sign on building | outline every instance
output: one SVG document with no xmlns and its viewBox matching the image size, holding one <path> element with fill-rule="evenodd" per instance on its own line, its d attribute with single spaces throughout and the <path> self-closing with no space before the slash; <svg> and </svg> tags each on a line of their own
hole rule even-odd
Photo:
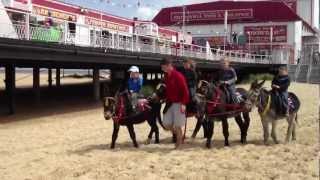
<svg viewBox="0 0 320 180">
<path fill-rule="evenodd" d="M 287 26 L 285 25 L 276 25 L 274 26 L 245 26 L 244 29 L 245 34 L 249 35 L 248 36 L 247 41 L 249 41 L 249 38 L 251 43 L 271 43 L 271 36 L 272 38 L 272 42 L 275 43 L 286 43 L 287 41 Z"/>
<path fill-rule="evenodd" d="M 185 14 L 185 20 L 188 21 L 198 21 L 217 20 L 224 20 L 225 12 L 227 11 L 228 13 L 228 20 L 233 20 L 248 19 L 252 19 L 253 17 L 253 9 L 231 9 L 230 10 L 220 10 L 200 11 L 187 11 Z M 183 12 L 171 12 L 171 21 L 175 22 L 179 21 L 178 22 L 183 20 Z"/>
</svg>

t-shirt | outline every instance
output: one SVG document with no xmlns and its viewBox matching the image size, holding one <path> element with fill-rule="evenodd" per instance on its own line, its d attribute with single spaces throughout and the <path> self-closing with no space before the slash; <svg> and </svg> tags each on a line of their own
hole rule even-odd
<svg viewBox="0 0 320 180">
<path fill-rule="evenodd" d="M 129 78 L 128 83 L 128 89 L 129 91 L 133 91 L 135 93 L 139 93 L 142 87 L 143 83 L 143 78 L 141 77 L 137 78 Z"/>
</svg>

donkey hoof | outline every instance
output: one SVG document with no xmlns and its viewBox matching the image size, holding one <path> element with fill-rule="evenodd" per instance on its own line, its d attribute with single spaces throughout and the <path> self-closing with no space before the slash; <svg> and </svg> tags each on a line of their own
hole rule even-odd
<svg viewBox="0 0 320 180">
<path fill-rule="evenodd" d="M 155 144 L 159 144 L 160 142 L 159 138 L 158 140 L 157 138 L 155 141 Z"/>
<path fill-rule="evenodd" d="M 207 148 L 210 149 L 212 148 L 212 146 L 211 142 L 207 142 L 206 145 Z"/>
<path fill-rule="evenodd" d="M 151 140 L 152 139 L 148 138 L 145 143 L 146 145 L 151 144 Z"/>
<path fill-rule="evenodd" d="M 139 145 L 138 144 L 134 144 L 134 146 L 135 148 L 139 148 Z"/>
<path fill-rule="evenodd" d="M 115 145 L 111 145 L 110 148 L 110 149 L 114 149 L 115 147 Z"/>
<path fill-rule="evenodd" d="M 225 142 L 224 146 L 225 145 L 226 146 L 230 146 L 229 142 Z"/>
</svg>

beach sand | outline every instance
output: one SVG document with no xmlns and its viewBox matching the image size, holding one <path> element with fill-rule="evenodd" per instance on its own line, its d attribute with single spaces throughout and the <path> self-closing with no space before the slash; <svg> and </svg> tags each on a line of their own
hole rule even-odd
<svg viewBox="0 0 320 180">
<path fill-rule="evenodd" d="M 206 150 L 202 130 L 200 131 L 197 138 L 193 141 L 187 138 L 181 150 L 173 150 L 174 146 L 171 142 L 171 134 L 160 129 L 161 144 L 143 145 L 150 128 L 146 123 L 135 126 L 137 137 L 141 148 L 135 149 L 132 144 L 126 128 L 121 128 L 115 150 L 109 150 L 113 125 L 111 121 L 105 121 L 101 104 L 92 103 L 72 106 L 68 104 L 50 109 L 37 109 L 42 115 L 38 116 L 29 112 L 25 112 L 12 116 L 0 117 L 5 123 L 0 123 L 0 180 L 58 180 L 63 179 L 67 180 L 78 179 L 82 180 L 93 179 L 105 180 L 114 179 L 137 179 L 156 180 L 160 179 L 231 180 L 258 180 L 262 179 L 283 180 L 294 180 L 298 179 L 305 180 L 319 179 L 319 148 L 318 144 L 319 122 L 319 86 L 293 83 L 290 89 L 300 97 L 302 105 L 299 115 L 299 125 L 297 131 L 297 141 L 292 143 L 275 145 L 270 139 L 271 145 L 267 146 L 263 145 L 261 121 L 255 109 L 251 116 L 251 122 L 248 134 L 248 145 L 239 144 L 240 135 L 238 127 L 233 119 L 229 119 L 230 141 L 231 147 L 224 147 L 221 123 L 216 121 L 213 148 Z M 278 125 L 278 135 L 283 143 L 288 123 L 283 119 Z M 190 137 L 195 125 L 195 120 L 191 118 L 188 121 L 187 136 Z"/>
</svg>

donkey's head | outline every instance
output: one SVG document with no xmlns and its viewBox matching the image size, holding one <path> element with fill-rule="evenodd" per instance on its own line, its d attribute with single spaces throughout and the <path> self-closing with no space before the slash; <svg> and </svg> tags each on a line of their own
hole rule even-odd
<svg viewBox="0 0 320 180">
<path fill-rule="evenodd" d="M 103 100 L 104 114 L 105 120 L 111 120 L 115 113 L 116 107 L 116 101 L 114 97 L 107 97 L 103 98 Z"/>
<path fill-rule="evenodd" d="M 151 97 L 153 100 L 160 101 L 164 99 L 165 99 L 166 91 L 166 85 L 163 83 L 159 83 L 156 88 L 155 92 L 153 93 Z"/>
<path fill-rule="evenodd" d="M 261 91 L 263 88 L 263 86 L 265 82 L 265 80 L 264 80 L 260 82 L 257 81 L 259 80 L 255 80 L 255 81 L 251 83 L 251 85 L 250 89 L 248 93 L 247 100 L 245 101 L 245 105 L 246 109 L 252 109 L 253 107 L 253 106 L 257 105 L 259 96 L 260 96 L 261 92 Z"/>
<path fill-rule="evenodd" d="M 210 83 L 204 80 L 200 80 L 197 87 L 197 92 L 202 95 L 205 96 L 207 96 L 209 94 L 210 88 Z"/>
</svg>

